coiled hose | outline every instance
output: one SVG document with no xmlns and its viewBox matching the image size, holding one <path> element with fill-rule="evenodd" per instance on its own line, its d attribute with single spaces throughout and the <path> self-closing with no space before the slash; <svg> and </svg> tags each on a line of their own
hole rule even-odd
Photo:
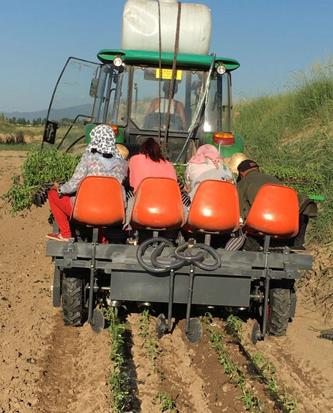
<svg viewBox="0 0 333 413">
<path fill-rule="evenodd" d="M 144 241 L 138 248 L 136 254 L 139 264 L 146 270 L 152 273 L 163 275 L 171 270 L 175 270 L 187 265 L 191 264 L 205 271 L 213 271 L 221 266 L 221 259 L 217 252 L 210 246 L 202 243 L 195 243 L 192 241 L 187 242 L 175 248 L 172 242 L 162 237 L 155 237 Z M 149 261 L 144 259 L 144 256 L 149 247 L 154 248 L 149 257 Z M 170 251 L 169 255 L 162 256 L 164 249 L 169 247 Z M 205 263 L 207 256 L 213 259 L 213 263 Z"/>
</svg>

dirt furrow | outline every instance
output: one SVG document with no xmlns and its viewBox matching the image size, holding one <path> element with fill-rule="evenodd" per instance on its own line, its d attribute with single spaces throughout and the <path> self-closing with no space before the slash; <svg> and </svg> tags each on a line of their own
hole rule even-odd
<svg viewBox="0 0 333 413">
<path fill-rule="evenodd" d="M 182 337 L 183 331 L 178 325 L 171 335 L 166 335 L 160 339 L 160 343 L 162 351 L 161 358 L 161 362 L 164 373 L 168 376 L 168 380 L 172 383 L 178 394 L 177 408 L 181 400 L 185 400 L 182 403 L 184 406 L 181 412 L 188 413 L 201 412 L 209 413 L 211 411 L 205 390 L 205 384 L 200 371 L 193 366 L 192 362 L 193 350 L 186 345 Z"/>
<path fill-rule="evenodd" d="M 159 391 L 159 386 L 160 378 L 157 372 L 151 362 L 147 357 L 142 340 L 139 336 L 139 314 L 132 313 L 127 318 L 128 322 L 130 323 L 133 343 L 131 351 L 136 374 L 137 394 L 140 403 L 139 412 L 160 413 L 160 409 L 157 402 L 156 397 Z"/>
<path fill-rule="evenodd" d="M 43 413 L 65 413 L 69 411 L 90 413 L 94 412 L 105 413 L 110 411 L 110 405 L 107 382 L 110 368 L 110 362 L 108 357 L 109 347 L 107 330 L 97 335 L 92 331 L 89 325 L 78 328 L 64 326 L 60 314 L 56 318 L 55 329 L 49 337 L 49 347 L 41 365 L 41 375 L 40 386 L 36 411 Z"/>
</svg>

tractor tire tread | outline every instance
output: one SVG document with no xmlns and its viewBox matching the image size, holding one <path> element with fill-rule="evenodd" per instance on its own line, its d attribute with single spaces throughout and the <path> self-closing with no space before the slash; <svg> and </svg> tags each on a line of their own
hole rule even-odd
<svg viewBox="0 0 333 413">
<path fill-rule="evenodd" d="M 270 291 L 270 304 L 269 327 L 269 334 L 276 336 L 282 336 L 286 335 L 288 325 L 290 316 L 291 300 L 291 293 L 289 288 L 272 288 Z"/>
<path fill-rule="evenodd" d="M 65 325 L 76 326 L 81 326 L 83 323 L 84 312 L 83 309 L 83 283 L 81 278 L 71 277 L 65 276 L 63 280 L 62 295 L 63 321 Z"/>
</svg>

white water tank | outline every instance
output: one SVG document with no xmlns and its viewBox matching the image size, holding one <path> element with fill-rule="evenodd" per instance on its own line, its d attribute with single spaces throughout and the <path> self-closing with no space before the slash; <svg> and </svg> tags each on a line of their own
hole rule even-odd
<svg viewBox="0 0 333 413">
<path fill-rule="evenodd" d="M 124 6 L 122 32 L 122 49 L 128 49 L 154 51 L 159 51 L 159 33 L 158 2 L 155 0 L 128 0 Z M 180 30 L 179 41 L 179 53 L 208 54 L 210 48 L 211 32 L 211 12 L 207 5 L 191 3 L 182 3 L 181 8 Z M 167 52 L 174 52 L 177 21 L 178 5 L 176 0 L 160 0 L 161 26 L 161 37 L 162 51 Z"/>
</svg>

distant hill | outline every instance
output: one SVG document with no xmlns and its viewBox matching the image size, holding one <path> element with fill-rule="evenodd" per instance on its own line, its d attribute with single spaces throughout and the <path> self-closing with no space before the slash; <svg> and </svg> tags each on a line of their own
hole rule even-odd
<svg viewBox="0 0 333 413">
<path fill-rule="evenodd" d="M 56 109 L 52 110 L 52 120 L 59 120 L 65 118 L 73 119 L 75 117 L 79 114 L 90 116 L 92 109 L 92 104 L 86 104 L 84 105 L 74 106 L 60 109 Z M 11 112 L 0 112 L 4 114 L 8 118 L 23 118 L 30 121 L 40 118 L 43 119 L 47 116 L 47 109 L 38 111 L 30 112 L 21 112 L 17 111 Z"/>
</svg>

